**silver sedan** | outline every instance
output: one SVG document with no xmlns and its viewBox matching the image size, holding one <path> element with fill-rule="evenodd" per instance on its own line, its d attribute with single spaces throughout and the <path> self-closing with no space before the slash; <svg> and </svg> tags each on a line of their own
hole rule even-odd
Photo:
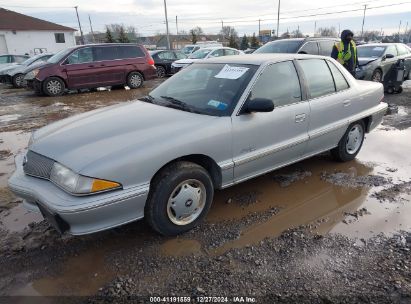
<svg viewBox="0 0 411 304">
<path fill-rule="evenodd" d="M 211 206 L 215 190 L 231 186 L 273 170 L 329 150 L 337 161 L 349 161 L 355 158 L 363 143 L 365 133 L 369 132 L 380 123 L 387 107 L 383 100 L 383 86 L 379 83 L 358 81 L 331 58 L 306 55 L 284 54 L 260 54 L 245 56 L 231 56 L 194 63 L 166 81 L 140 100 L 96 110 L 56 122 L 35 132 L 30 141 L 28 151 L 16 158 L 16 170 L 9 182 L 10 188 L 23 199 L 27 208 L 40 212 L 60 231 L 78 235 L 96 232 L 144 218 L 158 232 L 165 235 L 175 235 L 190 230 L 203 220 Z"/>
</svg>

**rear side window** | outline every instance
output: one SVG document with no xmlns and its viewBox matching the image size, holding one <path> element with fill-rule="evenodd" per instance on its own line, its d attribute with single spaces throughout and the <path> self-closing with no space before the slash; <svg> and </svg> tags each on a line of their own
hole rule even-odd
<svg viewBox="0 0 411 304">
<path fill-rule="evenodd" d="M 67 58 L 67 63 L 70 64 L 78 64 L 91 62 L 94 60 L 93 55 L 92 48 L 90 47 L 86 47 L 88 48 L 82 48 L 75 51 Z"/>
<path fill-rule="evenodd" d="M 409 54 L 409 52 L 407 48 L 403 45 L 401 44 L 397 44 L 398 53 L 400 56 L 403 55 Z"/>
<path fill-rule="evenodd" d="M 233 55 L 237 55 L 238 53 L 238 51 L 229 49 L 225 49 L 225 54 L 226 56 Z"/>
<path fill-rule="evenodd" d="M 391 54 L 395 56 L 399 55 L 397 54 L 397 50 L 395 46 L 396 45 L 389 45 L 386 50 L 385 54 L 388 55 L 386 54 Z"/>
<path fill-rule="evenodd" d="M 332 62 L 328 61 L 327 62 L 327 63 L 332 73 L 334 79 L 335 85 L 335 87 L 337 91 L 341 91 L 349 88 L 348 82 L 347 81 L 341 72 Z"/>
<path fill-rule="evenodd" d="M 9 63 L 10 61 L 10 56 L 6 55 L 2 56 L 0 56 L 0 64 L 2 64 Z"/>
<path fill-rule="evenodd" d="M 258 79 L 249 96 L 249 100 L 260 98 L 268 99 L 273 101 L 276 107 L 290 104 L 301 101 L 301 90 L 299 80 L 293 62 L 289 61 L 269 65 L 263 72 Z"/>
<path fill-rule="evenodd" d="M 180 52 L 175 52 L 176 58 L 179 59 L 185 59 L 186 57 L 186 55 Z"/>
<path fill-rule="evenodd" d="M 94 51 L 95 61 L 114 60 L 119 58 L 118 55 L 118 48 L 115 46 L 105 46 L 103 47 L 94 47 Z"/>
<path fill-rule="evenodd" d="M 305 75 L 305 78 L 307 82 L 311 97 L 311 98 L 315 98 L 329 94 L 335 92 L 334 82 L 330 70 L 327 65 L 325 61 L 321 59 L 309 59 L 305 60 L 299 60 L 299 63 Z"/>
<path fill-rule="evenodd" d="M 332 51 L 333 47 L 336 42 L 335 42 L 331 40 L 326 40 L 322 41 L 319 41 L 320 51 L 320 53 L 318 54 L 325 56 L 331 56 Z"/>
<path fill-rule="evenodd" d="M 316 42 L 309 42 L 302 46 L 302 47 L 299 51 L 299 53 L 303 53 L 307 54 L 318 55 L 318 47 Z"/>
<path fill-rule="evenodd" d="M 120 46 L 118 47 L 119 55 L 119 59 L 135 58 L 140 57 L 145 57 L 145 54 L 141 48 L 137 46 L 132 45 L 129 45 L 125 46 Z"/>
<path fill-rule="evenodd" d="M 224 56 L 224 49 L 218 49 L 214 51 L 208 56 L 213 57 L 219 57 Z"/>
<path fill-rule="evenodd" d="M 167 60 L 174 60 L 176 59 L 174 53 L 172 52 L 162 52 L 158 54 L 158 56 L 160 59 Z"/>
</svg>

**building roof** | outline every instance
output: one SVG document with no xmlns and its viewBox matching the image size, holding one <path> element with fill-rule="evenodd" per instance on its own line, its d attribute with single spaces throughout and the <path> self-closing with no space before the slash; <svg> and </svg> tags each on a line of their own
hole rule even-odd
<svg viewBox="0 0 411 304">
<path fill-rule="evenodd" d="M 77 31 L 75 29 L 57 24 L 39 19 L 1 8 L 0 9 L 0 30 L 18 30 L 22 31 L 26 30 L 57 31 Z"/>
</svg>

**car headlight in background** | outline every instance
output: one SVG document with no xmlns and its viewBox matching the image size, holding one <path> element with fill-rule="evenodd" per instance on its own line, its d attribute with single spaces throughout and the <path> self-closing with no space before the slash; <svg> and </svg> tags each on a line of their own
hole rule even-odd
<svg viewBox="0 0 411 304">
<path fill-rule="evenodd" d="M 39 69 L 35 69 L 29 72 L 25 75 L 24 79 L 34 79 L 38 74 L 40 70 Z"/>
<path fill-rule="evenodd" d="M 80 175 L 76 173 L 64 166 L 56 162 L 55 162 L 51 171 L 50 178 L 51 181 L 65 190 L 73 194 L 91 194 L 111 190 L 117 189 L 121 188 L 121 184 L 115 182 L 93 178 L 88 177 Z"/>
</svg>

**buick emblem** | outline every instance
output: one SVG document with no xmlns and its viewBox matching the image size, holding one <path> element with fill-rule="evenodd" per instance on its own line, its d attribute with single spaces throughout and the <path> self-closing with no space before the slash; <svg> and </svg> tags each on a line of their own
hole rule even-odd
<svg viewBox="0 0 411 304">
<path fill-rule="evenodd" d="M 28 160 L 26 154 L 23 159 L 23 166 L 25 166 L 26 165 Z"/>
</svg>

